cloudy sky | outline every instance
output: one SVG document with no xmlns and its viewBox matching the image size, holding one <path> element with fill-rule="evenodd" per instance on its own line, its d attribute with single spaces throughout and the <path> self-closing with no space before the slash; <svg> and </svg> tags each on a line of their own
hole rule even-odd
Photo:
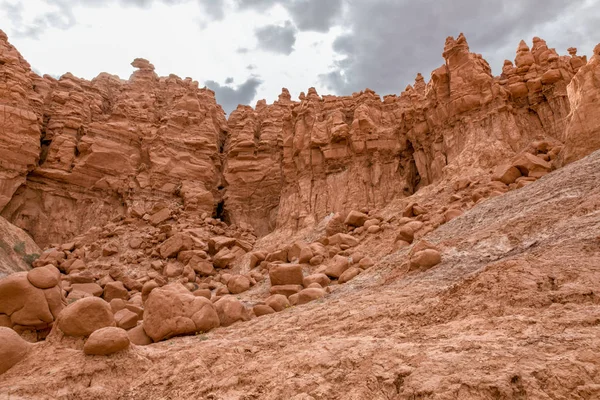
<svg viewBox="0 0 600 400">
<path fill-rule="evenodd" d="M 259 98 L 274 102 L 283 87 L 288 87 L 294 98 L 313 85 L 320 94 L 350 94 L 368 87 L 382 94 L 400 93 L 420 71 L 427 78 L 433 69 L 443 64 L 442 53 L 445 38 L 464 32 L 473 51 L 483 54 L 498 75 L 504 59 L 513 59 L 519 40 L 524 39 L 530 44 L 534 36 L 542 37 L 562 55 L 569 46 L 579 47 L 579 54 L 589 54 L 600 39 L 597 25 L 600 20 L 600 0 L 0 0 L 0 27 L 38 73 L 60 76 L 67 71 L 90 80 L 104 70 L 127 79 L 133 70 L 129 63 L 136 57 L 147 58 L 154 64 L 159 75 L 175 74 L 183 78 L 190 77 L 215 90 L 219 102 L 228 113 L 240 103 L 254 105 Z"/>
</svg>

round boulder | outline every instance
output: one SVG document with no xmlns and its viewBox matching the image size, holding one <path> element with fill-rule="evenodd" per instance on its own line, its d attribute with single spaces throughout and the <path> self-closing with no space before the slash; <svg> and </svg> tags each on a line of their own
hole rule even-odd
<svg viewBox="0 0 600 400">
<path fill-rule="evenodd" d="M 180 335 L 191 334 L 198 332 L 205 332 L 220 326 L 219 317 L 211 301 L 203 297 L 195 296 L 180 283 L 173 283 L 163 287 L 152 289 L 144 306 L 143 327 L 146 334 L 156 342 L 165 339 Z"/>
<path fill-rule="evenodd" d="M 96 330 L 107 327 L 111 327 L 115 325 L 114 316 L 109 303 L 97 297 L 86 297 L 71 304 L 63 310 L 58 319 L 58 325 L 61 331 L 69 336 L 82 337 L 88 336 Z"/>
<path fill-rule="evenodd" d="M 14 330 L 4 327 L 0 327 L 0 375 L 7 371 L 25 357 L 31 346 L 31 344 L 22 339 Z"/>
<path fill-rule="evenodd" d="M 224 296 L 215 303 L 215 307 L 217 311 L 219 318 L 221 326 L 227 326 L 231 325 L 236 322 L 241 321 L 248 321 L 250 318 L 249 312 L 241 302 L 231 296 Z"/>
<path fill-rule="evenodd" d="M 124 329 L 116 327 L 106 327 L 94 331 L 87 340 L 84 345 L 84 353 L 88 355 L 109 355 L 126 349 L 130 346 L 130 341 L 127 333 Z"/>
</svg>

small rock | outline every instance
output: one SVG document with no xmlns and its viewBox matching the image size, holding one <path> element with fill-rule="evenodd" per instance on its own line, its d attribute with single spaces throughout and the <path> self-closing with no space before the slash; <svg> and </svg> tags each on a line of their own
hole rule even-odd
<svg viewBox="0 0 600 400">
<path fill-rule="evenodd" d="M 438 250 L 432 249 L 426 249 L 417 252 L 411 257 L 410 262 L 411 269 L 424 268 L 430 268 L 440 263 L 441 261 L 441 254 Z"/>
<path fill-rule="evenodd" d="M 303 285 L 303 273 L 302 266 L 298 264 L 278 264 L 271 267 L 269 271 L 269 275 L 270 281 L 272 286 L 285 285 Z"/>
<path fill-rule="evenodd" d="M 300 305 L 305 304 L 323 297 L 326 295 L 326 291 L 323 289 L 312 288 L 304 289 L 297 294 L 297 298 L 296 305 Z"/>
<path fill-rule="evenodd" d="M 351 211 L 346 218 L 344 222 L 345 224 L 350 226 L 359 227 L 363 226 L 368 219 L 369 219 L 368 215 L 358 211 Z"/>
<path fill-rule="evenodd" d="M 336 254 L 331 261 L 331 264 L 326 268 L 324 273 L 328 276 L 336 279 L 340 277 L 350 266 L 348 259 L 348 257 L 341 256 Z"/>
<path fill-rule="evenodd" d="M 271 295 L 279 294 L 283 295 L 287 297 L 288 297 L 296 293 L 297 293 L 303 289 L 303 285 L 281 285 L 277 286 L 272 286 L 270 290 Z"/>
<path fill-rule="evenodd" d="M 236 322 L 241 321 L 246 321 L 250 320 L 250 316 L 248 311 L 240 301 L 231 296 L 224 296 L 215 303 L 215 307 L 217 311 L 221 325 L 222 326 L 229 326 Z"/>
<path fill-rule="evenodd" d="M 106 327 L 93 332 L 84 344 L 84 353 L 88 355 L 109 355 L 127 349 L 131 343 L 127 333 L 124 329 L 115 327 Z"/>
<path fill-rule="evenodd" d="M 374 265 L 374 261 L 369 257 L 365 257 L 360 260 L 359 264 L 358 264 L 361 269 L 367 269 L 373 266 Z"/>
<path fill-rule="evenodd" d="M 275 313 L 276 312 L 274 309 L 267 305 L 255 305 L 253 309 L 255 315 L 258 317 Z"/>
<path fill-rule="evenodd" d="M 265 300 L 265 304 L 270 307 L 277 312 L 281 312 L 285 309 L 290 307 L 290 304 L 288 299 L 286 295 L 276 294 L 271 296 Z"/>
<path fill-rule="evenodd" d="M 250 289 L 250 280 L 246 276 L 240 275 L 236 275 L 229 280 L 227 284 L 228 290 L 233 294 L 237 294 L 242 293 Z"/>
<path fill-rule="evenodd" d="M 145 346 L 153 343 L 152 339 L 147 335 L 143 328 L 143 325 L 139 325 L 127 331 L 130 342 L 136 345 Z"/>
<path fill-rule="evenodd" d="M 116 282 L 111 282 L 107 283 L 104 287 L 104 292 L 103 296 L 106 301 L 110 302 L 114 299 L 120 299 L 127 300 L 129 296 L 129 293 L 122 282 L 118 281 L 114 281 Z"/>
<path fill-rule="evenodd" d="M 316 273 L 318 274 L 313 274 L 308 276 L 304 278 L 303 283 L 304 287 L 309 287 L 311 284 L 316 283 L 320 285 L 321 287 L 325 287 L 329 285 L 331 281 L 327 275 L 322 273 Z"/>
<path fill-rule="evenodd" d="M 114 316 L 117 326 L 123 329 L 127 330 L 132 328 L 136 326 L 139 319 L 139 315 L 125 308 L 117 312 Z"/>
<path fill-rule="evenodd" d="M 351 280 L 360 274 L 363 271 L 359 268 L 355 267 L 350 267 L 352 268 L 347 269 L 339 278 L 338 282 L 341 284 L 345 283 Z"/>
</svg>

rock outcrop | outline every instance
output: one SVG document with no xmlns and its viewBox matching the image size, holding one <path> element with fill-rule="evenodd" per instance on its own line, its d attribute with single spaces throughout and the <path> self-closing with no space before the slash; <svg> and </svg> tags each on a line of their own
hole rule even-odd
<svg viewBox="0 0 600 400">
<path fill-rule="evenodd" d="M 30 269 L 33 262 L 39 257 L 42 252 L 38 246 L 27 233 L 6 221 L 4 218 L 0 217 L 0 278 L 15 272 L 26 271 Z"/>
<path fill-rule="evenodd" d="M 600 149 L 600 43 L 594 48 L 594 54 L 587 65 L 583 66 L 568 86 L 568 91 L 571 109 L 569 126 L 566 131 L 566 144 L 562 155 L 564 163 L 569 163 L 585 157 L 594 151 Z"/>
<path fill-rule="evenodd" d="M 211 90 L 199 88 L 190 78 L 158 77 L 149 61 L 137 58 L 132 64 L 136 70 L 128 80 L 104 73 L 89 82 L 67 73 L 59 79 L 36 76 L 2 32 L 0 36 L 0 72 L 6 77 L 0 87 L 0 103 L 5 109 L 0 125 L 0 214 L 29 233 L 42 245 L 64 241 L 96 225 L 127 216 L 145 216 L 155 227 L 169 219 L 174 203 L 185 210 L 209 215 L 245 228 L 252 227 L 260 237 L 280 228 L 292 231 L 315 225 L 333 212 L 343 221 L 350 210 L 365 211 L 382 208 L 395 199 L 406 197 L 432 183 L 493 169 L 541 141 L 550 143 L 556 151 L 546 153 L 546 162 L 560 164 L 591 152 L 599 143 L 583 139 L 598 130 L 592 114 L 597 112 L 597 54 L 589 62 L 572 48 L 567 56 L 561 56 L 542 39 L 534 37 L 532 47 L 521 41 L 514 62 L 505 61 L 501 76 L 494 77 L 486 60 L 470 50 L 465 36 L 447 38 L 443 53 L 445 64 L 432 72 L 428 83 L 420 73 L 402 94 L 382 97 L 368 89 L 350 96 L 320 96 L 312 87 L 295 102 L 285 88 L 273 105 L 261 100 L 255 107 L 241 106 L 226 119 Z M 226 249 L 219 256 L 221 266 L 228 266 L 232 253 Z M 567 146 L 564 158 L 556 157 L 563 145 Z M 375 234 L 379 226 L 365 227 Z"/>
<path fill-rule="evenodd" d="M 104 72 L 90 82 L 67 73 L 57 80 L 48 76 L 38 77 L 12 46 L 8 44 L 6 34 L 0 33 L 0 73 L 6 77 L 0 84 L 0 106 L 3 110 L 0 122 L 0 208 L 2 216 L 31 233 L 39 244 L 63 241 L 96 225 L 131 211 L 145 213 L 160 201 L 182 203 L 186 209 L 212 213 L 220 198 L 218 189 L 221 185 L 219 149 L 224 138 L 226 123 L 222 108 L 217 105 L 212 91 L 198 87 L 198 82 L 174 76 L 158 77 L 151 63 L 137 58 L 132 64 L 136 70 L 127 82 Z"/>
<path fill-rule="evenodd" d="M 567 87 L 575 74 L 581 69 L 577 83 L 589 76 L 585 91 L 592 90 L 590 66 L 582 68 L 587 59 L 576 55 L 576 49 L 570 49 L 571 56 L 560 56 L 541 39 L 534 38 L 531 50 L 523 41 L 518 47 L 515 63 L 506 60 L 501 77 L 494 77 L 488 64 L 480 55 L 472 53 L 463 34 L 456 39 L 448 37 L 443 54 L 445 65 L 433 71 L 428 84 L 419 73 L 413 86 L 408 86 L 400 96 L 386 96 L 383 100 L 371 90 L 344 97 L 319 96 L 313 88 L 297 102 L 292 101 L 286 89 L 272 106 L 259 101 L 255 109 L 241 105 L 229 118 L 229 138 L 226 148 L 227 159 L 224 174 L 228 184 L 225 205 L 232 223 L 252 225 L 261 236 L 277 227 L 295 229 L 313 225 L 332 212 L 381 208 L 393 199 L 410 195 L 424 186 L 466 172 L 486 170 L 500 164 L 525 149 L 536 139 L 560 144 L 567 140 L 567 119 L 570 109 Z"/>
</svg>

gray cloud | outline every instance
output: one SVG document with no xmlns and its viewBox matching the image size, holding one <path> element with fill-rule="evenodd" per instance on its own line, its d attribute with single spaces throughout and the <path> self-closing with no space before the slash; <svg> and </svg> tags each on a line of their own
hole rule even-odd
<svg viewBox="0 0 600 400">
<path fill-rule="evenodd" d="M 259 12 L 263 12 L 278 4 L 284 7 L 289 13 L 294 23 L 300 31 L 307 31 L 328 32 L 343 11 L 343 0 L 236 0 L 237 6 L 241 9 L 252 9 Z"/>
<path fill-rule="evenodd" d="M 262 83 L 262 80 L 255 76 L 248 79 L 243 83 L 235 88 L 229 86 L 218 84 L 220 83 L 210 80 L 205 82 L 206 86 L 215 92 L 215 96 L 217 101 L 223 108 L 227 114 L 228 114 L 235 110 L 239 104 L 248 104 L 255 98 L 258 89 Z"/>
<path fill-rule="evenodd" d="M 285 2 L 284 6 L 291 15 L 294 22 L 300 31 L 305 31 L 328 32 L 331 26 L 334 25 L 336 18 L 341 16 L 343 9 L 342 4 L 342 0 L 297 0 Z"/>
<path fill-rule="evenodd" d="M 593 35 L 595 18 L 589 18 L 587 29 L 581 27 L 581 18 L 574 18 L 574 24 L 580 31 L 571 34 L 563 28 L 565 16 L 581 11 L 585 1 L 559 0 L 547 0 L 541 3 L 537 0 L 455 0 L 451 1 L 423 0 L 416 2 L 412 0 L 372 0 L 365 2 L 348 0 L 348 6 L 343 25 L 349 28 L 349 33 L 335 39 L 333 50 L 344 58 L 334 63 L 332 70 L 320 76 L 321 82 L 338 94 L 348 94 L 368 87 L 382 94 L 401 92 L 407 84 L 412 83 L 417 73 L 422 72 L 425 76 L 444 62 L 441 56 L 445 38 L 464 31 L 472 51 L 483 54 L 495 71 L 500 69 L 505 58 L 513 58 L 520 39 L 527 39 L 530 43 L 533 36 L 541 36 L 541 31 L 550 34 L 542 37 L 547 40 L 550 47 L 556 46 L 564 53 L 566 49 L 564 43 L 568 41 L 573 45 L 577 43 L 575 39 Z M 595 11 L 600 7 L 590 7 Z M 553 28 L 544 30 L 548 25 Z"/>
<path fill-rule="evenodd" d="M 255 31 L 255 35 L 258 41 L 258 48 L 267 51 L 280 54 L 288 55 L 293 52 L 296 39 L 297 31 L 296 27 L 292 25 L 291 21 L 286 21 L 284 26 L 273 25 L 269 25 L 259 28 Z"/>
</svg>

